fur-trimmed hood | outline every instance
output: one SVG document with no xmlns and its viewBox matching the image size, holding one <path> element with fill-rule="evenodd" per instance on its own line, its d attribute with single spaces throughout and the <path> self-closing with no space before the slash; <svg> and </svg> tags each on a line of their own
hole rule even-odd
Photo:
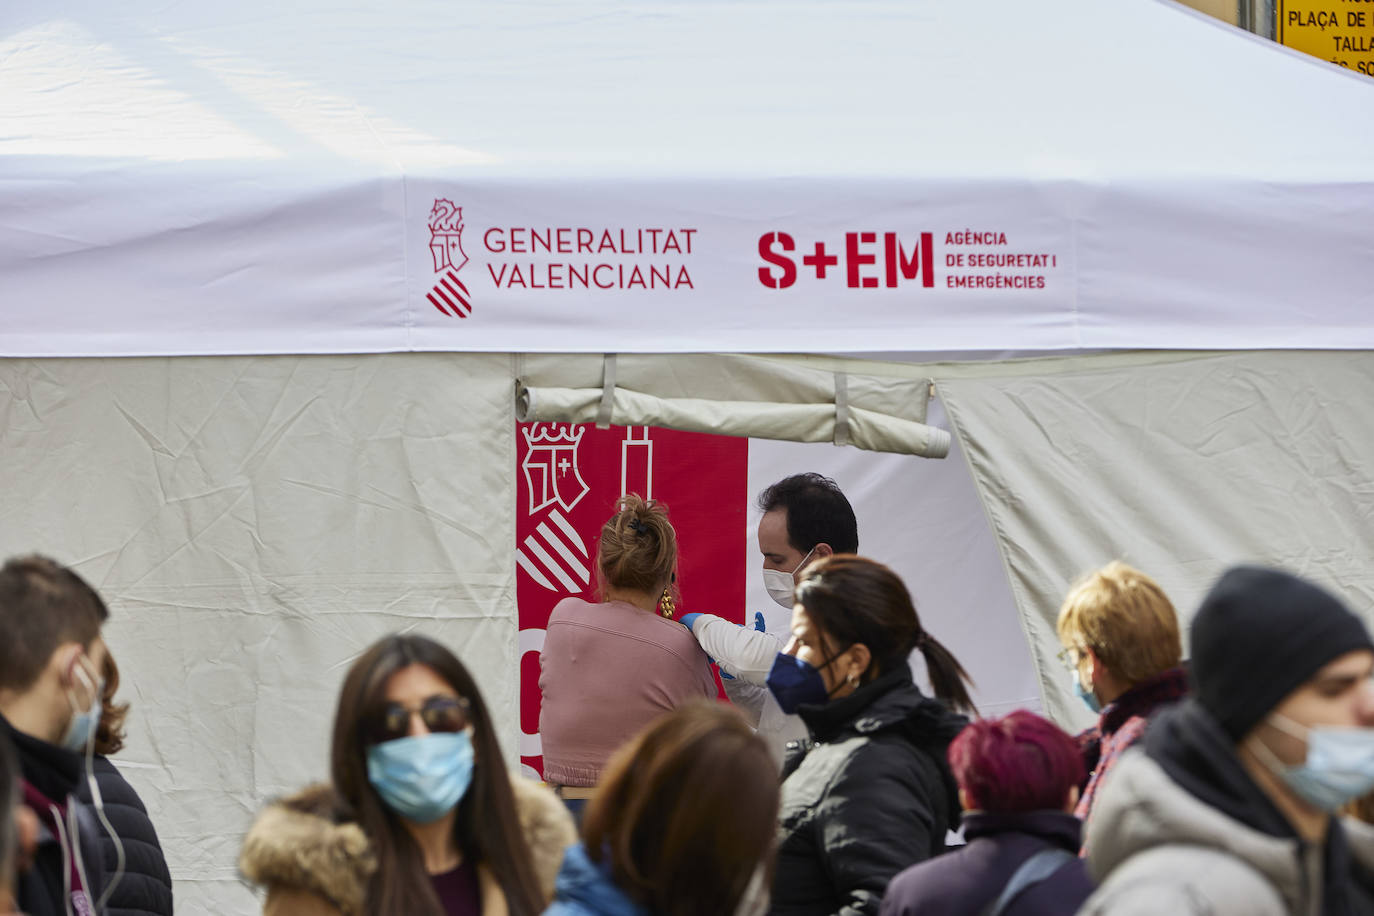
<svg viewBox="0 0 1374 916">
<path fill-rule="evenodd" d="M 240 870 L 252 882 L 268 887 L 282 887 L 303 890 L 326 898 L 345 916 L 361 916 L 365 905 L 367 883 L 378 865 L 367 838 L 357 823 L 339 822 L 335 793 L 329 785 L 315 785 L 298 794 L 269 805 L 259 816 L 245 838 L 239 861 Z"/>
<path fill-rule="evenodd" d="M 367 837 L 357 824 L 341 819 L 335 793 L 328 785 L 317 785 L 272 804 L 261 813 L 245 838 L 238 866 L 251 882 L 273 888 L 291 888 L 311 893 L 329 900 L 345 916 L 363 916 L 368 881 L 378 865 Z M 530 849 L 532 864 L 545 900 L 551 899 L 565 849 L 576 842 L 576 831 L 564 805 L 548 788 L 512 773 L 511 782 L 519 821 Z"/>
</svg>

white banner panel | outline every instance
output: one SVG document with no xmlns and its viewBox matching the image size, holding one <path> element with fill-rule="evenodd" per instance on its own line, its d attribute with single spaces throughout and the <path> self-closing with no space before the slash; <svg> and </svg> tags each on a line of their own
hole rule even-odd
<svg viewBox="0 0 1374 916">
<path fill-rule="evenodd" d="M 724 4 L 594 0 L 460 4 L 421 0 L 345 7 L 319 0 L 184 4 L 131 0 L 94 12 L 80 0 L 9 0 L 0 18 L 0 356 L 52 356 L 328 353 L 412 350 L 528 352 L 909 352 L 1372 347 L 1374 121 L 1348 116 L 1374 103 L 1374 82 L 1161 2 L 876 0 L 796 0 L 784 15 L 768 0 Z M 1246 93 L 1199 94 L 1219 73 L 1246 73 Z"/>
</svg>

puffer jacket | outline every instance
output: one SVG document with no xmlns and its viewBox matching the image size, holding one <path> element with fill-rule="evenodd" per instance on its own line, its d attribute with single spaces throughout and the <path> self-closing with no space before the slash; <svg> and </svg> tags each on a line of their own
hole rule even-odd
<svg viewBox="0 0 1374 916">
<path fill-rule="evenodd" d="M 108 916 L 173 916 L 173 889 L 171 876 L 154 826 L 141 799 L 111 761 L 102 756 L 95 756 L 93 766 L 103 803 L 104 813 L 119 838 L 125 854 L 125 870 L 106 903 Z M 113 875 L 116 869 L 117 857 L 114 842 L 102 828 L 99 834 L 105 873 Z M 93 805 L 89 785 L 83 778 L 77 785 L 76 795 L 84 804 Z"/>
<path fill-rule="evenodd" d="M 888 882 L 904 868 L 944 851 L 946 831 L 957 827 L 960 812 L 956 786 L 946 761 L 947 746 L 968 721 L 917 689 L 905 664 L 844 697 L 824 705 L 800 707 L 799 712 L 811 733 L 808 741 L 789 749 L 782 788 L 777 861 L 770 913 L 776 916 L 806 916 L 876 914 Z"/>
<path fill-rule="evenodd" d="M 34 811 L 40 822 L 38 841 L 31 865 L 18 875 L 14 890 L 18 909 L 29 916 L 59 916 L 86 907 L 92 909 L 111 877 L 104 872 L 99 840 L 102 830 L 93 812 L 75 797 L 77 786 L 85 777 L 83 756 L 18 731 L 0 715 L 0 733 L 8 737 L 16 750 L 23 782 L 24 804 Z M 84 867 L 81 872 L 86 882 L 84 890 L 66 887 L 64 880 L 68 873 L 67 857 L 79 855 Z M 69 834 L 68 813 L 77 823 L 75 844 Z"/>
<path fill-rule="evenodd" d="M 1080 912 L 1091 916 L 1169 913 L 1173 916 L 1304 916 L 1374 914 L 1374 835 L 1333 820 L 1324 845 L 1305 844 L 1244 769 L 1231 739 L 1196 701 L 1190 700 L 1161 714 L 1147 731 L 1144 742 L 1123 754 L 1097 796 L 1085 843 L 1089 870 L 1100 886 Z"/>
<path fill-rule="evenodd" d="M 273 804 L 262 812 L 246 836 L 238 865 L 246 878 L 268 889 L 264 916 L 363 916 L 368 884 L 377 864 L 369 840 L 357 824 L 339 818 L 334 792 L 328 785 L 318 785 Z M 549 789 L 513 773 L 511 779 L 518 819 L 523 830 L 543 899 L 550 900 L 565 850 L 576 842 L 576 833 L 566 807 Z M 491 874 L 479 864 L 478 875 L 482 890 L 484 913 L 504 912 L 504 898 Z"/>
<path fill-rule="evenodd" d="M 614 883 L 607 867 L 598 865 L 590 860 L 582 844 L 568 848 L 557 879 L 554 903 L 545 911 L 544 916 L 649 916 L 648 910 L 630 900 Z"/>
</svg>

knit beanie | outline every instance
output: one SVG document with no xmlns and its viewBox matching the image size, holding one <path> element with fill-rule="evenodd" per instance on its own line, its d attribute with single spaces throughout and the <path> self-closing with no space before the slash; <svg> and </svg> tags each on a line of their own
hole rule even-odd
<svg viewBox="0 0 1374 916">
<path fill-rule="evenodd" d="M 1193 619 L 1191 630 L 1191 672 L 1198 701 L 1237 742 L 1274 709 L 1286 696 L 1310 679 L 1321 667 L 1347 652 L 1362 649 L 1374 650 L 1374 644 L 1363 622 L 1347 609 L 1339 599 L 1312 583 L 1276 569 L 1244 566 L 1229 569 L 1211 588 Z"/>
</svg>

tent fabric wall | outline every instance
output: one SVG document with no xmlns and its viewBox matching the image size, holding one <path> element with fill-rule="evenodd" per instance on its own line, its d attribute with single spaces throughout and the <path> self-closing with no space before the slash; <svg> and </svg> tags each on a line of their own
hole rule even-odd
<svg viewBox="0 0 1374 916">
<path fill-rule="evenodd" d="M 0 552 L 45 551 L 73 563 L 111 602 L 108 636 L 133 702 L 130 741 L 118 762 L 144 796 L 163 835 L 185 912 L 251 913 L 255 907 L 232 866 L 242 832 L 263 800 L 325 775 L 329 722 L 341 676 L 356 653 L 382 633 L 418 625 L 457 648 L 482 684 L 512 761 L 518 729 L 514 544 L 514 380 L 536 376 L 580 388 L 600 385 L 602 359 L 496 355 L 388 354 L 351 356 L 0 360 L 0 477 L 6 484 Z M 923 392 L 934 378 L 1002 556 L 1048 710 L 1066 724 L 1085 718 L 1055 660 L 1054 611 L 1074 576 L 1118 556 L 1156 574 L 1185 616 L 1224 565 L 1243 560 L 1274 561 L 1337 586 L 1363 614 L 1374 602 L 1374 575 L 1368 568 L 1374 517 L 1374 435 L 1361 415 L 1374 394 L 1374 363 L 1368 352 L 1138 353 L 1017 361 L 905 364 L 827 357 L 636 357 L 621 378 L 666 398 L 702 398 L 791 390 L 794 379 L 862 378 L 876 390 Z M 885 537 L 893 550 L 926 550 L 917 527 L 908 541 Z"/>
<path fill-rule="evenodd" d="M 329 731 L 337 692 L 351 658 L 384 633 L 418 627 L 454 648 L 478 677 L 512 763 L 518 722 L 517 685 L 508 668 L 516 654 L 514 544 L 514 451 L 510 359 L 504 356 L 406 354 L 375 357 L 0 360 L 0 479 L 5 483 L 0 555 L 44 551 L 74 565 L 107 598 L 112 613 L 105 634 L 124 676 L 121 697 L 132 701 L 129 741 L 117 760 L 149 806 L 177 881 L 178 913 L 250 913 L 257 909 L 234 869 L 241 836 L 264 800 L 327 776 Z"/>
<path fill-rule="evenodd" d="M 1199 355 L 1147 354 L 1024 361 L 965 367 L 928 367 L 967 457 L 1005 563 L 1045 694 L 1047 710 L 1062 722 L 1085 724 L 1089 717 L 1054 655 L 1060 647 L 1053 629 L 1060 599 L 1076 576 L 1118 557 L 1156 576 L 1186 620 L 1219 572 L 1234 562 L 1277 564 L 1331 586 L 1370 622 L 1374 598 L 1374 429 L 1367 420 L 1374 398 L 1374 360 L 1368 352 L 1256 352 Z"/>
</svg>

